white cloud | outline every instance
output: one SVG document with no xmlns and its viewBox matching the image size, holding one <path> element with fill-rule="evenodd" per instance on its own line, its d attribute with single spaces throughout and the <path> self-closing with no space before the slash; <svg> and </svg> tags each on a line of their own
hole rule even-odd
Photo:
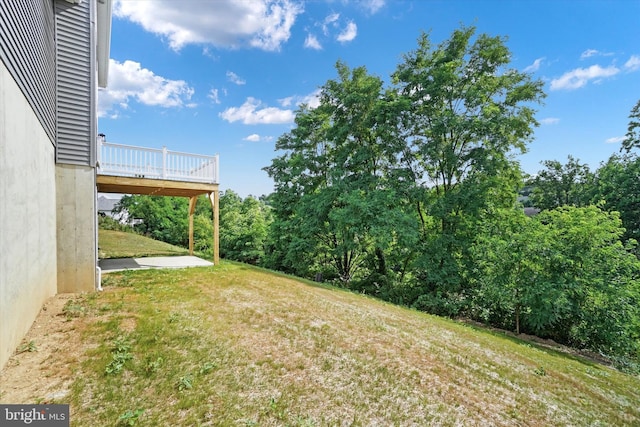
<svg viewBox="0 0 640 427">
<path fill-rule="evenodd" d="M 588 49 L 582 53 L 580 57 L 580 59 L 585 59 L 593 56 L 598 54 L 600 52 L 594 49 Z"/>
<path fill-rule="evenodd" d="M 322 46 L 318 40 L 314 35 L 310 34 L 308 34 L 306 40 L 305 38 L 304 46 L 305 48 L 309 48 L 317 50 L 321 50 Z"/>
<path fill-rule="evenodd" d="M 611 77 L 619 73 L 621 71 L 614 66 L 611 66 L 604 68 L 598 65 L 594 65 L 587 68 L 578 68 L 571 71 L 567 72 L 560 77 L 551 81 L 551 90 L 571 90 L 580 88 L 586 85 L 590 81 L 598 81 L 601 79 Z"/>
<path fill-rule="evenodd" d="M 212 100 L 215 104 L 220 104 L 221 102 L 219 98 L 219 96 L 218 89 L 214 88 L 212 89 L 211 89 L 208 95 L 208 98 Z"/>
<path fill-rule="evenodd" d="M 324 20 L 315 23 L 315 26 L 322 28 L 322 34 L 326 37 L 331 37 L 341 43 L 349 42 L 356 38 L 357 34 L 357 25 L 351 20 L 344 20 L 339 13 L 333 13 L 324 17 Z M 363 0 L 360 4 L 368 7 L 369 3 Z M 317 40 L 318 37 L 312 36 Z M 371 3 L 375 5 L 375 1 Z"/>
<path fill-rule="evenodd" d="M 363 0 L 362 5 L 372 14 L 374 14 L 379 10 L 385 5 L 385 0 Z"/>
<path fill-rule="evenodd" d="M 611 56 L 614 54 L 610 52 L 604 52 L 593 49 L 587 49 L 581 54 L 580 59 L 582 60 L 595 56 Z"/>
<path fill-rule="evenodd" d="M 350 21 L 340 34 L 336 38 L 339 42 L 343 43 L 352 41 L 357 35 L 357 25 L 352 21 Z"/>
<path fill-rule="evenodd" d="M 310 94 L 305 97 L 303 97 L 300 104 L 307 104 L 309 108 L 313 108 L 311 109 L 317 108 L 320 104 L 320 89 L 319 89 L 314 92 Z"/>
<path fill-rule="evenodd" d="M 526 67 L 523 71 L 528 73 L 530 72 L 534 72 L 538 71 L 541 65 L 545 58 L 541 56 L 541 58 L 536 59 L 532 64 Z"/>
<path fill-rule="evenodd" d="M 622 141 L 626 138 L 623 136 L 619 137 L 615 137 L 609 138 L 605 141 L 607 144 L 611 144 L 623 142 Z"/>
<path fill-rule="evenodd" d="M 252 134 L 248 136 L 242 139 L 248 141 L 256 142 L 260 141 L 261 138 L 260 137 L 258 134 Z"/>
<path fill-rule="evenodd" d="M 273 136 L 262 136 L 258 134 L 251 134 L 244 138 L 243 139 L 243 140 L 253 142 L 258 142 L 263 141 L 267 142 L 273 140 Z"/>
<path fill-rule="evenodd" d="M 224 48 L 238 48 L 244 46 L 250 46 L 269 51 L 276 51 L 290 38 L 291 30 L 297 16 L 303 12 L 302 5 L 291 0 L 256 0 L 248 1 L 226 0 L 206 1 L 194 0 L 134 1 L 116 0 L 113 9 L 116 17 L 126 18 L 142 26 L 145 30 L 167 38 L 172 49 L 179 50 L 187 44 L 211 44 Z"/>
<path fill-rule="evenodd" d="M 550 118 L 545 118 L 540 120 L 540 123 L 544 125 L 551 125 L 556 124 L 560 122 L 560 120 L 559 118 L 549 117 Z"/>
<path fill-rule="evenodd" d="M 263 105 L 260 101 L 250 96 L 241 107 L 230 107 L 218 115 L 222 118 L 231 123 L 240 121 L 244 124 L 274 124 L 293 123 L 295 115 L 291 109 L 281 109 L 273 107 L 269 107 L 259 108 Z"/>
<path fill-rule="evenodd" d="M 220 60 L 220 57 L 213 52 L 211 47 L 209 46 L 204 46 L 202 50 L 203 55 L 211 58 L 216 61 Z"/>
<path fill-rule="evenodd" d="M 625 69 L 629 71 L 636 71 L 640 70 L 640 56 L 634 55 L 632 55 L 628 61 L 624 64 Z"/>
<path fill-rule="evenodd" d="M 236 73 L 227 70 L 226 75 L 228 80 L 237 85 L 242 85 L 246 84 L 246 81 L 238 76 Z"/>
<path fill-rule="evenodd" d="M 340 17 L 340 13 L 334 13 L 332 14 L 327 16 L 324 20 L 322 24 L 322 26 L 323 32 L 325 36 L 329 34 L 329 26 L 335 27 Z"/>
<path fill-rule="evenodd" d="M 289 107 L 293 105 L 299 106 L 305 104 L 310 108 L 317 108 L 320 104 L 320 96 L 322 90 L 318 89 L 313 92 L 305 96 L 292 96 L 284 98 L 278 100 L 281 106 L 285 107 Z"/>
<path fill-rule="evenodd" d="M 123 63 L 110 59 L 109 66 L 109 79 L 107 88 L 99 91 L 98 106 L 98 117 L 105 117 L 116 106 L 122 109 L 127 109 L 131 99 L 148 106 L 159 106 L 168 108 L 175 107 L 192 107 L 196 105 L 188 102 L 195 91 L 183 80 L 170 80 L 155 74 L 151 71 L 141 67 L 140 63 L 128 60 Z M 114 117 L 113 111 L 110 117 Z"/>
</svg>

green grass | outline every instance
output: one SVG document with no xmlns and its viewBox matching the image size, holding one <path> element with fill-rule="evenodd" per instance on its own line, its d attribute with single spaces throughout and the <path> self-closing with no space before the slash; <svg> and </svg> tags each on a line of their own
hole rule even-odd
<svg viewBox="0 0 640 427">
<path fill-rule="evenodd" d="M 72 425 L 190 425 L 232 426 L 437 425 L 558 426 L 569 425 L 640 425 L 640 379 L 589 361 L 497 334 L 399 307 L 334 288 L 316 285 L 240 264 L 224 262 L 216 267 L 179 270 L 130 271 L 105 275 L 105 291 L 74 301 L 83 305 L 82 316 L 69 318 L 83 334 L 85 353 L 72 368 L 75 377 L 67 403 L 71 404 Z"/>
<path fill-rule="evenodd" d="M 132 257 L 157 256 L 188 255 L 187 249 L 151 239 L 134 233 L 100 229 L 98 241 L 99 251 L 99 256 L 101 259 L 112 258 L 127 258 Z"/>
</svg>

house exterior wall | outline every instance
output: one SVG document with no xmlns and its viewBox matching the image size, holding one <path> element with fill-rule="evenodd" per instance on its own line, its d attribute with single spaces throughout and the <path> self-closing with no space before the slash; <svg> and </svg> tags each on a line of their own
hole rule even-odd
<svg viewBox="0 0 640 427">
<path fill-rule="evenodd" d="M 97 241 L 95 148 L 96 116 L 96 21 L 97 0 L 70 2 L 62 0 L 0 0 L 0 368 L 4 365 L 30 327 L 46 299 L 58 292 L 94 291 L 96 287 Z"/>
<path fill-rule="evenodd" d="M 53 144 L 55 144 L 56 109 L 55 54 L 54 11 L 53 0 L 1 0 L 0 5 L 0 59 L 8 69 L 32 108 Z"/>
<path fill-rule="evenodd" d="M 57 164 L 55 168 L 55 176 L 57 191 L 57 280 L 59 293 L 76 292 L 87 292 L 94 291 L 96 286 L 97 249 L 96 236 L 96 223 L 97 219 L 96 200 L 96 187 L 95 168 Z"/>
<path fill-rule="evenodd" d="M 32 324 L 45 300 L 55 294 L 57 289 L 56 196 L 55 159 L 55 149 L 39 118 L 6 66 L 0 61 L 0 316 L 0 368 L 4 365 Z"/>
<path fill-rule="evenodd" d="M 62 0 L 55 0 L 57 117 L 56 124 L 57 135 L 56 166 L 57 209 L 57 264 L 58 292 L 75 292 L 94 291 L 96 286 L 97 248 L 97 228 L 95 152 L 96 148 L 95 131 L 97 120 L 94 107 L 96 92 L 95 26 L 96 1 L 86 1 L 75 4 Z"/>
</svg>

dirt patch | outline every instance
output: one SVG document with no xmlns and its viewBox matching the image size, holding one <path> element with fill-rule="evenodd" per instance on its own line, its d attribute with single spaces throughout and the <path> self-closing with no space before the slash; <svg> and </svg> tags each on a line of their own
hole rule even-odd
<svg viewBox="0 0 640 427">
<path fill-rule="evenodd" d="M 78 364 L 86 350 L 82 345 L 81 332 L 84 322 L 79 318 L 67 317 L 62 313 L 66 303 L 80 297 L 76 294 L 59 294 L 46 301 L 30 330 L 0 373 L 0 403 L 40 403 L 61 402 L 68 393 L 74 375 L 70 367 Z"/>
</svg>

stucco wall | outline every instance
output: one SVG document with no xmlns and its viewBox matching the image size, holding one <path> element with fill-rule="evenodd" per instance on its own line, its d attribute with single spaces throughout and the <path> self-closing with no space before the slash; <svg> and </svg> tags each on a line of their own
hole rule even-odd
<svg viewBox="0 0 640 427">
<path fill-rule="evenodd" d="M 55 154 L 54 147 L 28 103 L 4 65 L 0 61 L 0 368 L 4 365 L 30 327 L 45 300 L 56 293 L 57 262 L 56 251 L 56 187 L 54 158 Z"/>
<path fill-rule="evenodd" d="M 96 187 L 95 168 L 83 166 L 65 165 L 57 164 L 56 169 L 57 201 L 57 243 L 58 253 L 57 264 L 58 292 L 89 292 L 95 290 L 96 272 Z"/>
</svg>

